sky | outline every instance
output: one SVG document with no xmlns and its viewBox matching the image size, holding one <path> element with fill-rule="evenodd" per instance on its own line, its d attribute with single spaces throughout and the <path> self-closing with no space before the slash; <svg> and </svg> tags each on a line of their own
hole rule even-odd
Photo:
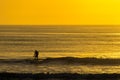
<svg viewBox="0 0 120 80">
<path fill-rule="evenodd" d="M 0 0 L 0 25 L 120 25 L 120 0 Z"/>
</svg>

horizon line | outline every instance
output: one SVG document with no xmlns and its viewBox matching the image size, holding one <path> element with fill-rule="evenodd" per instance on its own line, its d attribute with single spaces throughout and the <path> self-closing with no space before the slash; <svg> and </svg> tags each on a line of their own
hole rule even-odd
<svg viewBox="0 0 120 80">
<path fill-rule="evenodd" d="M 120 26 L 120 25 L 30 25 L 24 24 L 26 25 L 21 24 L 17 24 L 13 25 L 15 24 L 11 25 L 13 24 L 8 25 L 10 24 L 6 25 L 2 24 L 4 25 L 0 25 L 1 26 Z"/>
</svg>

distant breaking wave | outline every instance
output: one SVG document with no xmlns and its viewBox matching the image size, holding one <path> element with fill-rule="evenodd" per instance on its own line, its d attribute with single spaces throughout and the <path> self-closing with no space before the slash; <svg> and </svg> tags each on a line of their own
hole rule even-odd
<svg viewBox="0 0 120 80">
<path fill-rule="evenodd" d="M 0 59 L 0 63 L 7 63 L 8 64 L 15 63 L 30 64 L 45 65 L 49 65 L 47 64 L 52 65 L 88 65 L 86 64 L 93 65 L 113 65 L 111 66 L 116 65 L 120 65 L 120 59 L 109 59 L 95 58 L 81 58 L 67 57 L 62 57 L 60 58 L 53 58 L 39 59 L 38 61 L 31 59 Z"/>
</svg>

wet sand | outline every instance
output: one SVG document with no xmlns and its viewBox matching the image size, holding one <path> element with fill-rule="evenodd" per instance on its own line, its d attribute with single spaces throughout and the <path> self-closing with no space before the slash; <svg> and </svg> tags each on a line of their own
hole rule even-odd
<svg viewBox="0 0 120 80">
<path fill-rule="evenodd" d="M 74 74 L 70 73 L 58 73 L 54 74 L 46 73 L 39 73 L 35 74 L 29 73 L 0 73 L 0 80 L 119 80 L 120 78 L 120 74 L 80 74 L 72 73 Z"/>
</svg>

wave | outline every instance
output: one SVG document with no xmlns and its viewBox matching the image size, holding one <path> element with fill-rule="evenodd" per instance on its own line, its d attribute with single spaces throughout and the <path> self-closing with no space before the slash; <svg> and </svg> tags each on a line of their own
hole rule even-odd
<svg viewBox="0 0 120 80">
<path fill-rule="evenodd" d="M 5 63 L 10 64 L 15 63 L 30 64 L 34 64 L 47 65 L 47 64 L 52 65 L 88 65 L 86 64 L 93 65 L 120 65 L 120 59 L 109 59 L 95 58 L 83 58 L 69 57 L 62 57 L 60 58 L 49 58 L 36 60 L 30 59 L 0 59 L 0 63 Z"/>
</svg>

